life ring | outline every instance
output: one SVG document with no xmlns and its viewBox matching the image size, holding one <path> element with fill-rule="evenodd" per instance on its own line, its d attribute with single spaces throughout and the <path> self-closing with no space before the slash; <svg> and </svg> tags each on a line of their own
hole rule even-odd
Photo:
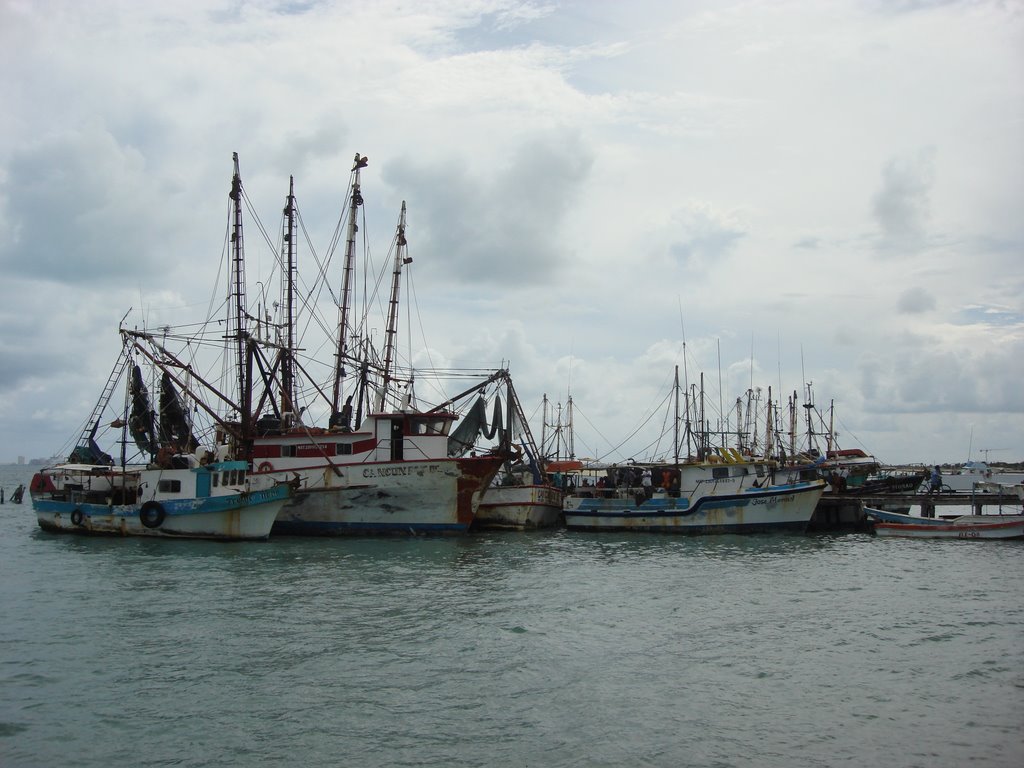
<svg viewBox="0 0 1024 768">
<path fill-rule="evenodd" d="M 166 517 L 166 513 L 162 505 L 154 501 L 148 501 L 142 505 L 139 515 L 142 525 L 148 528 L 153 529 L 158 528 L 162 523 Z"/>
<path fill-rule="evenodd" d="M 80 509 L 76 509 L 71 512 L 70 518 L 71 524 L 77 527 L 81 527 L 84 522 L 84 515 Z"/>
<path fill-rule="evenodd" d="M 257 468 L 259 472 L 272 472 L 274 469 L 272 464 L 268 461 L 264 461 L 259 464 Z"/>
</svg>

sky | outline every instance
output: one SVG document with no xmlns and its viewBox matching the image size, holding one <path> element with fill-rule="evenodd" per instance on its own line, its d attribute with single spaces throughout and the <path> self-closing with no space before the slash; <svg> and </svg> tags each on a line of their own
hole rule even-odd
<svg viewBox="0 0 1024 768">
<path fill-rule="evenodd" d="M 1024 460 L 1024 7 L 1019 1 L 574 0 L 252 1 L 0 0 L 0 287 L 0 462 L 51 456 L 76 437 L 101 391 L 120 347 L 118 324 L 152 327 L 206 314 L 220 274 L 233 153 L 238 151 L 245 190 L 266 229 L 276 231 L 291 175 L 312 248 L 325 253 L 343 205 L 354 155 L 370 158 L 361 176 L 368 237 L 377 256 L 386 254 L 402 201 L 406 201 L 415 309 L 407 340 L 410 360 L 454 367 L 508 367 L 534 432 L 540 432 L 545 394 L 552 413 L 573 399 L 576 456 L 618 461 L 647 455 L 676 367 L 690 392 L 704 374 L 709 401 L 729 412 L 736 398 L 759 389 L 762 403 L 810 390 L 818 408 L 833 406 L 838 443 L 890 464 Z M 247 229 L 247 272 L 253 296 L 273 278 L 271 252 Z"/>
</svg>

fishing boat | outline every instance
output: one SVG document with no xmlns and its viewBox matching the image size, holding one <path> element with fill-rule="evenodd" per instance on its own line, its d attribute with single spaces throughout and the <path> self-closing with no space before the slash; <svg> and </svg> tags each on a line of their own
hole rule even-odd
<svg viewBox="0 0 1024 768">
<path fill-rule="evenodd" d="M 638 531 L 692 534 L 804 532 L 826 487 L 823 480 L 812 479 L 776 482 L 773 462 L 751 460 L 734 448 L 710 445 L 710 431 L 703 430 L 693 436 L 697 443 L 697 457 L 681 459 L 679 434 L 680 412 L 678 402 L 679 380 L 677 367 L 675 378 L 674 455 L 671 461 L 645 462 L 586 468 L 581 472 L 585 482 L 574 481 L 574 491 L 566 496 L 564 514 L 566 527 L 571 530 L 602 531 Z M 596 482 L 585 480 L 596 471 Z M 689 400 L 685 410 L 690 413 Z"/>
<path fill-rule="evenodd" d="M 134 362 L 132 337 L 122 330 L 124 346 L 94 410 L 68 460 L 41 470 L 33 476 L 29 488 L 39 527 L 47 531 L 132 536 L 242 540 L 267 539 L 275 519 L 290 494 L 290 487 L 251 476 L 248 462 L 231 456 L 225 447 L 204 449 L 194 434 L 183 399 L 165 371 L 160 380 L 160 399 L 154 409 L 140 365 Z M 131 411 L 108 425 L 120 435 L 121 457 L 119 464 L 95 442 L 119 383 L 127 377 L 127 401 Z M 137 452 L 130 463 L 127 451 L 132 440 Z"/>
<path fill-rule="evenodd" d="M 478 510 L 475 528 L 479 530 L 536 530 L 556 527 L 561 524 L 563 493 L 553 485 L 533 482 L 517 477 L 509 484 L 492 486 L 487 490 Z"/>
<path fill-rule="evenodd" d="M 191 456 L 192 463 L 182 468 L 122 468 L 104 465 L 67 463 L 43 469 L 32 478 L 30 491 L 39 526 L 46 531 L 135 536 L 237 540 L 262 540 L 269 536 L 274 520 L 288 498 L 290 488 L 283 484 L 255 490 L 250 483 L 247 463 L 243 461 L 224 461 L 201 465 Z"/>
<path fill-rule="evenodd" d="M 534 530 L 556 527 L 562 523 L 563 490 L 550 481 L 551 464 L 535 442 L 510 377 L 506 381 L 506 422 L 510 438 L 518 441 L 519 455 L 508 458 L 492 485 L 488 488 L 478 509 L 474 528 L 478 530 Z M 490 427 L 485 425 L 486 407 L 483 399 L 478 399 L 471 412 L 463 419 L 468 431 L 473 432 L 472 422 L 479 424 L 478 430 L 493 434 L 501 426 L 501 412 L 496 406 Z"/>
<path fill-rule="evenodd" d="M 253 399 L 257 346 L 248 328 L 239 230 L 228 285 L 226 322 L 213 322 L 205 340 L 203 331 L 192 331 L 181 337 L 187 357 L 176 356 L 168 347 L 178 331 L 163 325 L 158 333 L 120 327 L 122 348 L 93 411 L 66 461 L 37 472 L 29 487 L 39 526 L 45 530 L 161 537 L 242 540 L 267 538 L 278 514 L 292 493 L 290 484 L 252 473 L 254 419 L 259 406 Z M 212 336 L 215 357 L 228 384 L 238 387 L 232 395 L 207 380 L 200 371 L 199 353 Z M 240 216 L 241 187 L 236 153 L 234 182 L 229 196 L 235 204 L 233 216 Z M 118 462 L 100 446 L 100 440 L 109 439 L 121 450 Z M 125 398 L 112 397 L 124 381 Z M 151 387 L 159 390 L 156 398 L 150 398 Z"/>
<path fill-rule="evenodd" d="M 661 485 L 648 495 L 640 480 L 622 481 L 621 468 L 607 468 L 605 472 L 611 483 L 567 496 L 564 513 L 566 527 L 571 530 L 608 531 L 622 530 L 690 534 L 805 532 L 826 485 L 821 479 L 775 485 L 770 482 L 764 465 L 737 461 L 730 465 L 702 461 L 681 463 L 677 465 L 633 465 L 629 468 L 633 473 L 649 471 L 652 476 L 661 478 Z M 762 472 L 762 484 L 755 485 L 759 466 Z"/>
<path fill-rule="evenodd" d="M 285 204 L 281 251 L 282 315 L 262 349 L 259 365 L 265 386 L 258 400 L 251 459 L 259 476 L 294 485 L 295 492 L 279 514 L 273 528 L 274 535 L 457 534 L 467 532 L 474 523 L 485 492 L 510 453 L 504 444 L 473 451 L 473 439 L 463 443 L 451 432 L 459 417 L 452 408 L 456 402 L 508 375 L 498 371 L 442 405 L 419 407 L 414 387 L 415 373 L 400 371 L 395 360 L 401 278 L 409 262 L 406 234 L 406 207 L 403 201 L 391 252 L 391 283 L 382 349 L 377 348 L 367 323 L 367 309 L 355 306 L 357 220 L 363 201 L 359 172 L 369 164 L 366 157 L 356 153 L 350 178 L 342 285 L 338 303 L 330 308 L 340 314 L 333 343 L 334 363 L 326 380 L 314 381 L 298 357 L 303 345 L 296 337 L 297 213 L 293 180 Z M 233 243 L 237 252 L 232 262 L 242 263 L 241 182 L 236 163 L 232 198 L 235 206 Z M 366 304 L 385 291 L 386 285 L 367 287 Z M 324 413 L 326 426 L 307 423 L 308 413 Z M 327 327 L 328 323 L 320 317 L 313 326 Z M 305 394 L 299 393 L 301 377 Z"/>
<path fill-rule="evenodd" d="M 881 469 L 881 465 L 874 456 L 859 448 L 838 448 L 835 427 L 835 403 L 831 402 L 826 416 L 815 405 L 811 383 L 806 383 L 804 400 L 801 404 L 796 390 L 789 394 L 785 408 L 772 402 L 769 387 L 765 455 L 778 461 L 777 475 L 781 478 L 785 476 L 792 480 L 820 477 L 828 482 L 826 493 L 868 493 L 868 485 Z M 804 415 L 803 433 L 798 432 L 799 412 L 802 408 Z M 888 482 L 883 484 L 875 482 L 873 492 L 881 492 L 880 485 L 896 485 Z"/>
<path fill-rule="evenodd" d="M 874 521 L 874 531 L 877 536 L 884 537 L 961 539 L 1024 539 L 1024 515 L 1018 514 L 996 515 L 965 515 L 953 518 L 925 518 L 895 513 L 867 507 L 863 510 L 867 516 Z"/>
<path fill-rule="evenodd" d="M 292 480 L 297 487 L 293 497 L 279 514 L 273 528 L 274 535 L 456 534 L 469 532 L 484 494 L 505 459 L 503 453 L 455 458 L 448 456 L 449 429 L 457 417 L 451 413 L 369 413 L 358 430 L 342 433 L 327 430 L 299 429 L 264 433 L 254 441 L 254 459 L 259 475 L 279 480 Z"/>
</svg>

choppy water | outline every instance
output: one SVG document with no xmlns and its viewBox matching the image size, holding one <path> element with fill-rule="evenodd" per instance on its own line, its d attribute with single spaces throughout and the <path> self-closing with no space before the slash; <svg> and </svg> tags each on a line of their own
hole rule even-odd
<svg viewBox="0 0 1024 768">
<path fill-rule="evenodd" d="M 843 766 L 1019 766 L 1024 764 L 1024 544 L 1008 542 L 881 540 L 865 535 L 677 538 L 652 535 L 547 533 L 483 535 L 454 539 L 292 539 L 240 544 L 81 538 L 40 532 L 27 501 L 0 507 L 0 762 L 2 766 Z M 27 471 L 0 468 L 6 496 Z"/>
</svg>

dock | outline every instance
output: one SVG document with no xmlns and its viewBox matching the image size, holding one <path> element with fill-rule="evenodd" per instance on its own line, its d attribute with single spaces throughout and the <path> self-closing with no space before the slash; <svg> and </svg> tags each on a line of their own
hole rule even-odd
<svg viewBox="0 0 1024 768">
<path fill-rule="evenodd" d="M 811 532 L 866 531 L 871 530 L 871 524 L 864 512 L 865 506 L 892 511 L 901 511 L 913 514 L 912 507 L 920 507 L 918 514 L 924 517 L 942 516 L 942 507 L 971 507 L 975 514 L 996 514 L 1003 510 L 1018 514 L 1023 502 L 1016 494 L 986 492 L 930 494 L 917 492 L 913 493 L 863 494 L 850 492 L 838 494 L 826 493 L 819 502 L 808 528 Z"/>
</svg>

